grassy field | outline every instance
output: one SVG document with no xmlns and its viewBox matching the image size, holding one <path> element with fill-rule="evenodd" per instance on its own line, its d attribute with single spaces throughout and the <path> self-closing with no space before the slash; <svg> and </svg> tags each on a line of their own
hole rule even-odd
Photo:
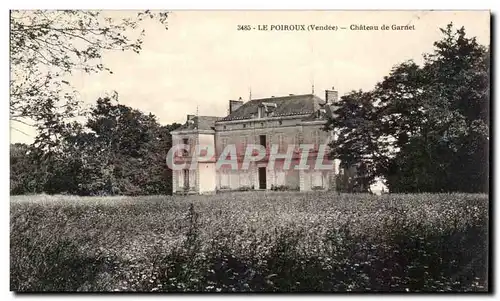
<svg viewBox="0 0 500 301">
<path fill-rule="evenodd" d="M 314 193 L 273 193 L 243 192 L 209 196 L 110 197 L 40 196 L 11 197 L 10 250 L 11 291 L 191 291 L 228 292 L 277 291 L 281 292 L 302 291 L 338 292 L 353 291 L 486 291 L 488 287 L 488 196 L 467 194 L 361 195 Z"/>
</svg>

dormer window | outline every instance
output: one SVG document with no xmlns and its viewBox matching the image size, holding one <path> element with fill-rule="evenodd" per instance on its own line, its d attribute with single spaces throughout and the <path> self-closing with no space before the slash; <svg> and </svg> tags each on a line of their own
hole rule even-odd
<svg viewBox="0 0 500 301">
<path fill-rule="evenodd" d="M 316 111 L 316 118 L 321 119 L 323 115 L 325 115 L 326 112 L 325 109 L 322 108 Z"/>
<path fill-rule="evenodd" d="M 266 117 L 266 107 L 263 105 L 262 105 L 258 107 L 258 116 L 259 118 L 263 118 Z"/>
<path fill-rule="evenodd" d="M 274 115 L 274 112 L 277 107 L 276 103 L 264 102 L 260 104 L 258 108 L 258 112 L 259 118 L 269 117 Z"/>
</svg>

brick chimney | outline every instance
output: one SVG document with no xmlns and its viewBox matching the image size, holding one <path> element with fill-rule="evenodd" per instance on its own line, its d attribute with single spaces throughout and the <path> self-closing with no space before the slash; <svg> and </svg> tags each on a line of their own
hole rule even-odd
<svg viewBox="0 0 500 301">
<path fill-rule="evenodd" d="M 240 99 L 242 98 L 240 96 L 239 100 L 229 100 L 229 114 L 230 114 L 242 106 L 244 102 Z"/>
<path fill-rule="evenodd" d="M 331 90 L 325 90 L 325 101 L 329 104 L 333 104 L 337 102 L 338 100 L 338 90 L 337 92 L 333 86 Z"/>
</svg>

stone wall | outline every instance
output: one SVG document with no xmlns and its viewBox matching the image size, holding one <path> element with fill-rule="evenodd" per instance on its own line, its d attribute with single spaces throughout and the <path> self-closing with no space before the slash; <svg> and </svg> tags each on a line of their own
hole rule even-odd
<svg viewBox="0 0 500 301">
<path fill-rule="evenodd" d="M 252 162 L 248 170 L 241 170 L 241 163 L 244 158 L 246 144 L 260 144 L 260 135 L 266 135 L 266 147 L 270 153 L 271 145 L 275 144 L 280 146 L 279 153 L 286 153 L 288 145 L 311 144 L 322 144 L 329 141 L 330 133 L 321 130 L 325 121 L 316 121 L 302 122 L 303 115 L 294 117 L 267 118 L 237 121 L 217 122 L 215 126 L 215 134 L 181 133 L 173 136 L 173 143 L 182 143 L 184 138 L 188 138 L 191 148 L 200 143 L 207 144 L 215 143 L 215 159 L 219 157 L 225 146 L 232 144 L 236 146 L 239 161 L 238 170 L 231 170 L 229 165 L 222 166 L 221 170 L 214 168 L 216 172 L 200 172 L 198 168 L 189 172 L 194 178 L 189 180 L 193 191 L 200 192 L 200 183 L 213 183 L 216 190 L 228 190 L 251 189 L 258 189 L 259 185 L 258 167 L 262 166 L 266 167 L 266 188 L 270 189 L 274 186 L 286 186 L 290 189 L 310 190 L 317 186 L 321 186 L 325 189 L 331 189 L 335 171 L 318 171 L 308 170 L 304 171 L 294 170 L 284 170 L 277 166 L 271 168 L 267 166 L 268 162 L 264 160 L 256 163 Z M 174 171 L 173 182 L 174 192 L 183 190 L 183 171 Z M 208 185 L 203 184 L 201 190 L 206 191 Z M 310 169 L 314 168 L 315 161 L 310 164 Z M 298 164 L 298 156 L 292 165 Z M 187 156 L 186 160 L 191 161 L 191 156 Z M 314 149 L 311 154 L 314 158 Z M 199 167 L 206 167 L 204 164 Z"/>
</svg>

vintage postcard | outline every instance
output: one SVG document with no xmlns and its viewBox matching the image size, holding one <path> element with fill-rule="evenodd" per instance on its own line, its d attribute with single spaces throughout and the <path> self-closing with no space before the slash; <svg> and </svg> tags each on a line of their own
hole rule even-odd
<svg viewBox="0 0 500 301">
<path fill-rule="evenodd" d="M 490 26 L 490 11 L 317 11 L 61 10 L 11 10 L 10 15 L 10 290 L 16 292 L 283 292 L 403 292 L 490 292 L 489 260 Z"/>
</svg>

